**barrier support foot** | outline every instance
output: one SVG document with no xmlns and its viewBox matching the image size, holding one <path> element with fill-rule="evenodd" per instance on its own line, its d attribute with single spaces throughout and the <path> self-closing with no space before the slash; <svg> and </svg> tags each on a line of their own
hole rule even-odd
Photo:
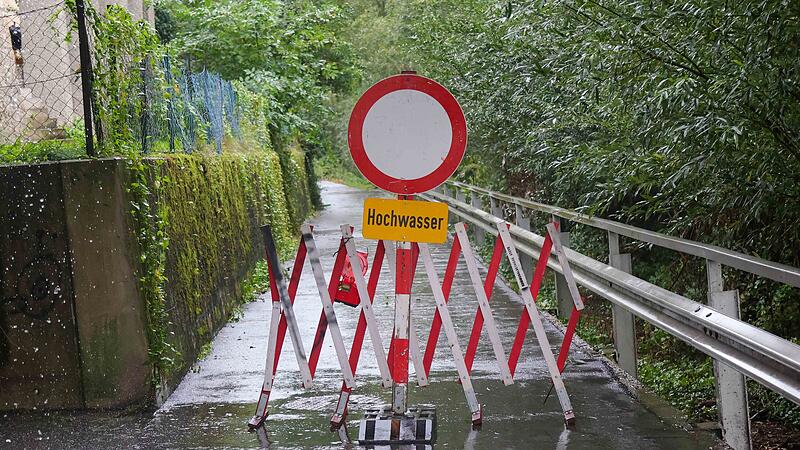
<svg viewBox="0 0 800 450">
<path fill-rule="evenodd" d="M 254 415 L 248 422 L 248 427 L 251 432 L 262 426 L 268 416 L 268 412 L 263 415 Z"/>
<path fill-rule="evenodd" d="M 366 410 L 359 426 L 358 441 L 360 445 L 433 445 L 436 440 L 436 411 L 432 405 L 422 405 L 411 407 L 403 414 L 393 414 L 391 405 L 384 405 L 383 407 L 371 408 Z"/>
<path fill-rule="evenodd" d="M 483 414 L 483 405 L 481 405 L 479 410 L 472 413 L 471 419 L 472 423 L 472 429 L 475 430 L 480 430 L 481 426 L 482 426 Z"/>
</svg>

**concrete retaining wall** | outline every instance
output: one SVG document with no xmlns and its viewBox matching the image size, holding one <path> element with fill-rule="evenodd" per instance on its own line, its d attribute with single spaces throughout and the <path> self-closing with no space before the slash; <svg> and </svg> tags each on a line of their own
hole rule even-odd
<svg viewBox="0 0 800 450">
<path fill-rule="evenodd" d="M 136 250 L 132 244 L 126 193 L 124 162 L 119 159 L 41 164 L 32 166 L 0 167 L 0 304 L 0 387 L 0 409 L 112 407 L 126 405 L 146 397 L 150 389 L 143 307 L 138 293 L 134 265 Z"/>
<path fill-rule="evenodd" d="M 129 190 L 131 174 L 126 159 L 105 159 L 0 167 L 0 410 L 122 407 L 133 404 L 149 404 L 156 401 L 153 361 L 148 358 L 147 307 L 138 283 L 142 272 Z M 236 157 L 212 158 L 176 156 L 158 167 L 171 172 L 170 195 L 154 200 L 171 206 L 171 224 L 167 227 L 170 243 L 166 259 L 165 309 L 169 315 L 169 335 L 180 359 L 162 381 L 159 395 L 163 395 L 179 382 L 201 348 L 225 322 L 231 310 L 241 299 L 241 284 L 261 255 L 257 225 L 283 219 L 284 236 L 290 233 L 278 158 L 273 152 L 249 159 Z"/>
</svg>

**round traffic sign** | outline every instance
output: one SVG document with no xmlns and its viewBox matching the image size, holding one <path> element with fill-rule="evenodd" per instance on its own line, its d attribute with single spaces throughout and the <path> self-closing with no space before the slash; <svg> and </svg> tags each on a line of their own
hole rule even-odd
<svg viewBox="0 0 800 450">
<path fill-rule="evenodd" d="M 381 80 L 367 90 L 357 102 L 350 117 L 348 132 L 348 141 L 351 155 L 359 171 L 371 182 L 381 189 L 398 194 L 413 194 L 425 192 L 439 186 L 453 174 L 463 158 L 466 146 L 467 134 L 465 117 L 457 101 L 447 89 L 430 79 L 418 75 L 405 73 Z"/>
</svg>

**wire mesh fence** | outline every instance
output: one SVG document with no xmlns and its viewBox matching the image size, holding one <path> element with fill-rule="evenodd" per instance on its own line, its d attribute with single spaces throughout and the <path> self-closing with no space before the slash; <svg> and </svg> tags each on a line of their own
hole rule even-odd
<svg viewBox="0 0 800 450">
<path fill-rule="evenodd" d="M 190 153 L 197 148 L 197 139 L 203 139 L 207 143 L 213 145 L 217 153 L 222 153 L 222 143 L 226 133 L 234 137 L 240 137 L 238 103 L 235 88 L 230 81 L 222 79 L 218 74 L 206 71 L 193 73 L 184 67 L 176 70 L 170 58 L 164 57 L 159 69 L 163 71 L 163 82 L 151 77 L 146 78 L 144 90 L 148 97 L 148 109 L 140 133 L 144 137 L 143 151 L 147 153 L 155 149 L 161 151 L 180 151 Z"/>
<path fill-rule="evenodd" d="M 220 154 L 225 135 L 240 137 L 239 102 L 234 85 L 217 74 L 203 70 L 191 72 L 189 60 L 176 60 L 168 56 L 138 60 L 133 55 L 120 55 L 112 58 L 114 67 L 108 68 L 109 56 L 100 54 L 105 48 L 97 44 L 101 28 L 91 22 L 101 16 L 88 14 L 85 29 L 90 57 L 82 63 L 79 42 L 80 33 L 74 33 L 82 24 L 75 21 L 75 12 L 63 1 L 27 9 L 21 7 L 42 2 L 0 2 L 0 23 L 8 32 L 0 43 L 0 146 L 73 139 L 76 144 L 82 145 L 87 122 L 93 125 L 96 141 L 102 149 L 104 141 L 123 134 L 141 153 L 166 152 L 195 152 L 203 142 Z M 130 81 L 122 84 L 97 83 L 114 70 L 114 77 Z M 94 81 L 86 96 L 81 81 L 82 74 L 87 74 Z M 84 111 L 84 99 L 90 99 L 91 109 Z"/>
<path fill-rule="evenodd" d="M 7 33 L 0 43 L 0 144 L 9 144 L 17 142 L 35 142 L 43 140 L 66 139 L 69 131 L 82 117 L 80 74 L 77 45 L 66 40 L 71 24 L 71 17 L 64 7 L 64 1 L 26 10 L 19 10 L 15 2 L 0 2 L 0 24 Z"/>
</svg>

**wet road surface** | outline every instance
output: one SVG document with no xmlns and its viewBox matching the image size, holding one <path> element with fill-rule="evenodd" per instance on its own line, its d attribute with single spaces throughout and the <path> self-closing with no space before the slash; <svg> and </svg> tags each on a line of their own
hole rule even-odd
<svg viewBox="0 0 800 450">
<path fill-rule="evenodd" d="M 247 430 L 246 422 L 253 414 L 262 381 L 270 313 L 266 295 L 261 300 L 244 306 L 242 318 L 225 326 L 215 338 L 211 353 L 191 370 L 162 407 L 153 414 L 116 412 L 0 414 L 0 448 L 257 448 L 267 443 L 271 448 L 344 448 L 339 436 L 327 430 L 341 385 L 341 374 L 329 334 L 326 339 L 312 389 L 300 389 L 300 376 L 288 337 L 283 348 L 267 421 L 268 442 Z M 533 333 L 530 329 L 513 385 L 504 387 L 499 379 L 497 364 L 485 332 L 482 337 L 472 374 L 478 399 L 484 406 L 484 425 L 480 432 L 472 432 L 466 403 L 442 332 L 430 376 L 431 385 L 422 389 L 412 384 L 409 404 L 435 404 L 438 416 L 438 439 L 435 448 L 472 449 L 598 449 L 637 449 L 641 448 L 700 449 L 718 445 L 709 434 L 688 432 L 663 419 L 629 395 L 604 362 L 583 345 L 573 345 L 564 378 L 578 420 L 574 430 L 564 429 L 561 409 L 554 394 L 542 404 L 551 382 Z M 314 219 L 315 237 L 326 271 L 331 268 L 340 237 L 339 224 L 356 224 L 357 248 L 374 254 L 374 244 L 362 240 L 358 231 L 363 199 L 379 194 L 323 182 L 323 201 L 330 205 Z M 364 407 L 389 403 L 391 389 L 381 389 L 377 364 L 367 334 L 357 373 L 357 386 L 351 398 L 348 430 L 351 440 L 356 438 L 360 413 Z M 463 349 L 466 345 L 477 305 L 462 257 L 448 305 Z M 308 354 L 322 306 L 307 263 L 296 298 L 295 309 Z M 499 280 L 490 302 L 507 354 L 523 307 L 519 297 Z M 415 327 L 423 351 L 436 307 L 420 260 L 413 291 Z M 388 348 L 393 316 L 393 285 L 384 267 L 375 298 L 375 310 L 384 344 Z M 359 311 L 337 303 L 336 312 L 348 352 Z M 440 278 L 449 253 L 449 244 L 431 247 Z M 544 323 L 554 352 L 558 351 L 564 333 L 548 322 Z"/>
</svg>

